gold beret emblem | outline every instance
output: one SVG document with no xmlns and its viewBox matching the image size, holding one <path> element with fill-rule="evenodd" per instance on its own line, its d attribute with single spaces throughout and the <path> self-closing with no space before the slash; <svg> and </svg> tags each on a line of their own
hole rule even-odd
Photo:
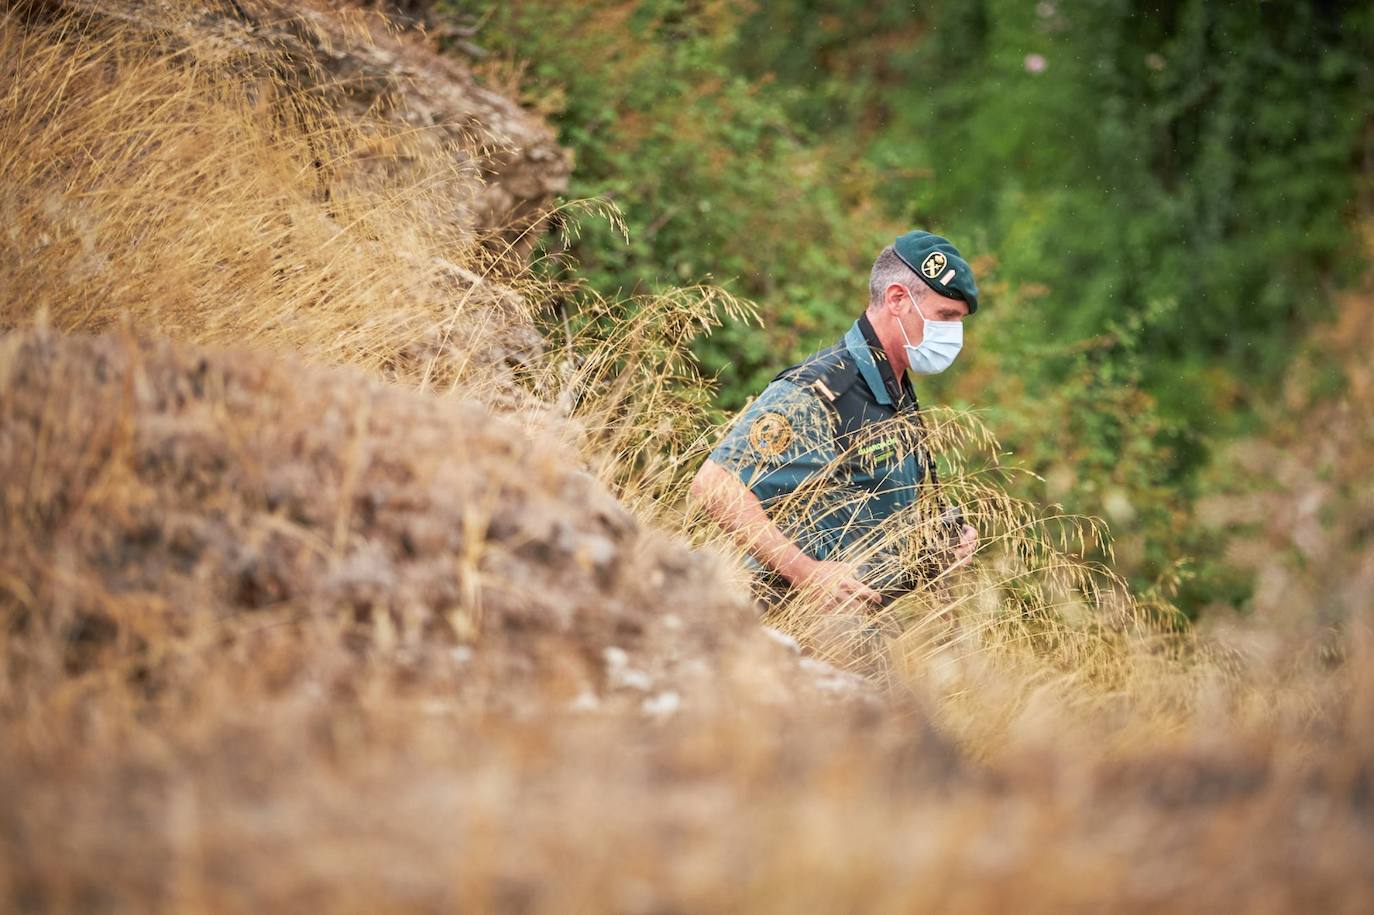
<svg viewBox="0 0 1374 915">
<path fill-rule="evenodd" d="M 941 251 L 934 251 L 926 257 L 921 266 L 922 273 L 928 278 L 934 279 L 940 275 L 947 265 L 947 258 Z"/>
<path fill-rule="evenodd" d="M 787 419 L 779 413 L 769 412 L 756 419 L 751 425 L 749 431 L 749 440 L 756 451 L 764 458 L 772 458 L 781 454 L 793 440 L 793 430 Z"/>
</svg>

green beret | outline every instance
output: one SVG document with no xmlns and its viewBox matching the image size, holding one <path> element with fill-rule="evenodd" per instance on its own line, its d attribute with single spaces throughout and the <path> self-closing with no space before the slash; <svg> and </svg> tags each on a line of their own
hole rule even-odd
<svg viewBox="0 0 1374 915">
<path fill-rule="evenodd" d="M 914 230 L 898 237 L 893 245 L 896 255 L 931 288 L 940 295 L 965 301 L 970 314 L 976 312 L 978 304 L 978 292 L 971 267 L 947 239 L 924 231 Z"/>
</svg>

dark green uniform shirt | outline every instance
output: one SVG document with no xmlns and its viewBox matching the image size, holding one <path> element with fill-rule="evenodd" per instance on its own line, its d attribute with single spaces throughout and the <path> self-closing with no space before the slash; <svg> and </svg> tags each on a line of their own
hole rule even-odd
<svg viewBox="0 0 1374 915">
<path fill-rule="evenodd" d="M 731 471 L 759 498 L 770 519 L 806 553 L 816 559 L 857 562 L 865 579 L 890 599 L 911 589 L 923 573 L 918 566 L 929 559 L 910 536 L 922 511 L 940 512 L 932 460 L 926 449 L 918 402 L 908 380 L 896 377 L 866 315 L 835 344 L 782 371 L 744 411 L 711 455 L 713 461 Z M 946 511 L 943 528 L 960 524 Z"/>
</svg>

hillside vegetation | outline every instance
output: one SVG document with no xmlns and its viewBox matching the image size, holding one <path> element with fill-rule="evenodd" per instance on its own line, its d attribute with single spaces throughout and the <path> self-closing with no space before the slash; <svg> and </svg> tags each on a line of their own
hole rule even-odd
<svg viewBox="0 0 1374 915">
<path fill-rule="evenodd" d="M 1014 482 L 1018 495 L 1112 520 L 1119 537 L 1114 566 L 1140 590 L 1170 583 L 1175 603 L 1190 617 L 1251 608 L 1254 582 L 1196 510 L 1227 474 L 1218 459 L 1232 440 L 1273 424 L 1268 413 L 1300 341 L 1336 313 L 1335 292 L 1358 280 L 1368 259 L 1358 226 L 1371 217 L 1370 164 L 1374 158 L 1374 14 L 1368 4 L 1295 0 L 1232 4 L 1210 2 L 974 0 L 683 3 L 678 0 L 591 0 L 586 2 L 449 0 L 439 5 L 481 25 L 481 76 L 548 112 L 577 158 L 571 194 L 611 197 L 622 204 L 630 243 L 593 225 L 575 246 L 579 276 L 603 292 L 650 290 L 707 276 L 759 304 L 761 326 L 730 325 L 694 347 L 720 383 L 718 406 L 736 410 L 779 370 L 839 337 L 862 302 L 873 253 L 913 226 L 945 234 L 972 260 L 987 305 L 969 325 L 969 344 L 957 371 L 925 381 L 925 399 L 979 409 L 1020 464 L 1037 473 Z"/>
<path fill-rule="evenodd" d="M 1345 292 L 1341 322 L 1315 339 L 1285 381 L 1273 426 L 1300 410 L 1333 434 L 1238 438 L 1201 516 L 1233 536 L 1235 567 L 1257 569 L 1264 603 L 1250 620 L 1216 615 L 1188 625 L 1166 585 L 1142 592 L 1116 566 L 1106 524 L 1028 500 L 991 429 L 963 410 L 931 411 L 933 442 L 944 451 L 949 489 L 985 533 L 976 562 L 892 606 L 880 670 L 859 677 L 804 595 L 761 620 L 734 557 L 682 498 L 691 471 L 720 430 L 693 347 L 724 326 L 737 336 L 761 308 L 710 285 L 611 293 L 578 273 L 577 246 L 623 223 L 614 203 L 558 201 L 570 164 L 544 121 L 485 86 L 401 18 L 344 4 L 70 2 L 10 4 L 0 21 L 0 545 L 0 907 L 19 912 L 475 911 L 1368 912 L 1374 899 L 1374 607 L 1370 599 L 1371 293 Z M 925 542 L 919 518 L 892 536 Z"/>
</svg>

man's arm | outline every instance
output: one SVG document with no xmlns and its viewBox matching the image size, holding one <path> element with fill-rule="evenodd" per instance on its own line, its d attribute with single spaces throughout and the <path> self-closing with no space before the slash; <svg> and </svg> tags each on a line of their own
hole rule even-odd
<svg viewBox="0 0 1374 915">
<path fill-rule="evenodd" d="M 778 573 L 798 588 L 813 592 L 829 610 L 854 600 L 876 603 L 881 600 L 880 594 L 860 581 L 853 564 L 815 560 L 793 543 L 768 517 L 759 499 L 729 471 L 708 458 L 694 478 L 691 488 L 692 498 L 702 504 L 710 516 L 733 536 L 735 541 L 768 568 Z"/>
</svg>

